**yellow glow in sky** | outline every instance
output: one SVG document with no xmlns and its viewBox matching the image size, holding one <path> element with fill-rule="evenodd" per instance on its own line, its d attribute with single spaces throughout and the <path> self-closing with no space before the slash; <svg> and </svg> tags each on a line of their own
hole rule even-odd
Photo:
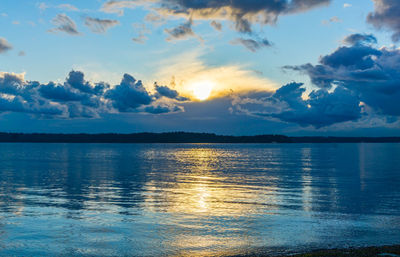
<svg viewBox="0 0 400 257">
<path fill-rule="evenodd" d="M 215 85 L 215 83 L 211 81 L 203 80 L 205 81 L 201 81 L 191 84 L 190 87 L 193 93 L 193 94 L 198 100 L 203 101 L 209 98 L 213 89 Z"/>
<path fill-rule="evenodd" d="M 167 59 L 157 63 L 159 70 L 156 75 L 159 84 L 168 85 L 171 83 L 171 75 L 173 75 L 173 89 L 178 91 L 181 95 L 189 98 L 193 100 L 198 100 L 202 101 L 219 97 L 223 97 L 231 95 L 233 93 L 260 92 L 262 91 L 273 92 L 280 86 L 266 78 L 261 77 L 244 65 L 209 66 L 202 61 L 201 57 L 203 53 L 200 49 L 179 55 L 174 58 Z M 149 80 L 147 84 L 152 86 L 152 80 Z"/>
</svg>

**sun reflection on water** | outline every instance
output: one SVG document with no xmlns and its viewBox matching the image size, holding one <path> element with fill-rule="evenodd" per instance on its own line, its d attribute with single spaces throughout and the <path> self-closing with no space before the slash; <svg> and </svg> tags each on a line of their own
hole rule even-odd
<svg viewBox="0 0 400 257">
<path fill-rule="evenodd" d="M 155 207 L 157 211 L 184 213 L 194 213 L 217 216 L 231 216 L 244 215 L 259 210 L 258 204 L 265 204 L 273 205 L 276 200 L 273 192 L 277 190 L 275 186 L 244 185 L 243 182 L 246 178 L 220 170 L 222 160 L 219 158 L 227 158 L 228 153 L 222 153 L 214 149 L 200 148 L 192 148 L 176 152 L 174 157 L 176 162 L 181 162 L 179 166 L 188 167 L 187 169 L 178 170 L 172 174 L 169 174 L 168 185 L 160 185 L 160 180 L 149 180 L 146 186 L 147 192 L 146 197 L 147 207 L 151 209 L 154 208 L 153 204 L 163 198 L 163 204 Z M 230 153 L 229 159 L 241 158 L 239 155 Z"/>
<path fill-rule="evenodd" d="M 179 163 L 178 167 L 188 167 L 169 174 L 167 186 L 158 180 L 150 180 L 146 185 L 145 208 L 155 213 L 167 213 L 173 217 L 180 217 L 171 220 L 171 225 L 180 227 L 186 233 L 165 241 L 171 249 L 188 249 L 184 254 L 204 256 L 212 253 L 214 248 L 226 246 L 226 250 L 242 249 L 255 244 L 254 234 L 250 240 L 246 235 L 246 227 L 252 224 L 252 215 L 256 216 L 261 213 L 266 214 L 273 209 L 276 204 L 276 186 L 259 185 L 255 182 L 253 186 L 250 179 L 246 185 L 242 183 L 249 178 L 230 173 L 229 168 L 223 166 L 226 158 L 233 160 L 239 160 L 244 157 L 239 153 L 219 151 L 208 148 L 192 148 L 174 152 L 173 160 Z M 208 232 L 207 235 L 197 234 L 199 230 Z M 277 179 L 271 176 L 270 181 Z M 218 222 L 213 221 L 216 217 Z"/>
</svg>

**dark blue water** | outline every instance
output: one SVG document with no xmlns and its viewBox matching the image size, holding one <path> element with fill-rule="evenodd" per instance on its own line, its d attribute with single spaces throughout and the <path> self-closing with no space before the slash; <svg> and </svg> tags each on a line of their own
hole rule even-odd
<svg viewBox="0 0 400 257">
<path fill-rule="evenodd" d="M 294 252 L 306 249 L 391 244 L 400 244 L 400 144 L 274 144 L 260 145 L 188 144 L 123 145 L 111 144 L 0 144 L 0 255 L 33 256 L 75 255 L 100 256 L 230 255 L 248 253 L 278 253 L 284 251 Z"/>
</svg>

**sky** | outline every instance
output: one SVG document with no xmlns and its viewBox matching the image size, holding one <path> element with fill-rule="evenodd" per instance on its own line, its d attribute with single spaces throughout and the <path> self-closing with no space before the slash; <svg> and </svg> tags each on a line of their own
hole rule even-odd
<svg viewBox="0 0 400 257">
<path fill-rule="evenodd" d="M 0 6 L 0 131 L 9 132 L 92 133 L 116 132 L 121 133 L 183 131 L 238 135 L 272 134 L 354 136 L 400 136 L 400 0 L 175 0 L 58 0 L 46 1 L 24 0 L 2 0 Z"/>
</svg>

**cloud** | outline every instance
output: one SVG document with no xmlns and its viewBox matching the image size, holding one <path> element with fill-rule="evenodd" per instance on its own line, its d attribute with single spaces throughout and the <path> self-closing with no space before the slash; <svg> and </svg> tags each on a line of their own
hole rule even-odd
<svg viewBox="0 0 400 257">
<path fill-rule="evenodd" d="M 125 74 L 120 84 L 109 90 L 104 95 L 105 98 L 111 100 L 112 106 L 120 112 L 137 112 L 142 111 L 154 114 L 182 111 L 182 108 L 170 102 L 160 102 L 156 100 L 161 96 L 181 101 L 183 100 L 176 91 L 164 86 L 160 87 L 155 82 L 155 88 L 158 94 L 154 96 L 147 91 L 140 80 L 138 80 L 127 74 Z"/>
<path fill-rule="evenodd" d="M 230 20 L 234 22 L 236 30 L 238 31 L 247 33 L 252 31 L 251 26 L 254 22 L 265 24 L 275 24 L 280 15 L 305 11 L 322 5 L 329 4 L 330 0 L 315 0 L 311 1 L 299 0 L 294 0 L 289 2 L 285 0 L 267 1 L 250 1 L 244 0 L 232 1 L 226 0 L 216 1 L 208 0 L 192 1 L 186 0 L 182 1 L 174 0 L 166 0 L 161 2 L 169 14 L 173 15 L 186 14 L 194 19 L 213 19 L 217 18 Z"/>
<path fill-rule="evenodd" d="M 22 87 L 24 78 L 24 75 L 22 74 L 8 73 L 0 72 L 0 93 L 9 94 L 17 94 L 17 92 L 19 92 Z"/>
<path fill-rule="evenodd" d="M 374 12 L 369 13 L 367 17 L 367 21 L 375 27 L 379 29 L 385 28 L 390 29 L 394 32 L 392 36 L 392 40 L 396 42 L 400 40 L 400 15 L 399 17 L 400 9 L 400 1 L 394 0 L 374 0 Z"/>
<path fill-rule="evenodd" d="M 51 82 L 45 85 L 41 85 L 38 91 L 40 92 L 41 96 L 47 99 L 58 102 L 72 102 L 85 101 L 87 100 L 89 96 L 85 94 L 83 94 L 78 91 L 66 86 L 54 83 L 55 82 Z"/>
<path fill-rule="evenodd" d="M 26 102 L 22 97 L 18 96 L 7 98 L 3 96 L 0 96 L 0 112 L 13 112 L 26 113 L 38 115 L 44 117 L 52 116 L 57 115 L 61 115 L 64 111 L 62 107 L 56 105 L 52 105 L 46 102 Z"/>
<path fill-rule="evenodd" d="M 79 11 L 79 9 L 73 5 L 69 4 L 68 4 L 50 5 L 46 3 L 42 2 L 41 3 L 37 3 L 36 5 L 41 11 L 45 11 L 47 9 L 52 8 L 61 9 L 67 11 Z"/>
<path fill-rule="evenodd" d="M 32 114 L 47 118 L 99 118 L 102 114 L 124 112 L 134 112 L 141 113 L 145 112 L 155 114 L 183 111 L 183 107 L 176 105 L 176 101 L 184 100 L 177 94 L 174 99 L 167 92 L 172 93 L 175 91 L 163 86 L 162 92 L 167 95 L 166 98 L 160 99 L 159 94 L 154 95 L 147 91 L 141 82 L 135 80 L 132 76 L 125 74 L 121 83 L 115 87 L 111 87 L 106 83 L 102 82 L 98 83 L 92 83 L 85 80 L 83 72 L 77 71 L 71 71 L 63 84 L 51 82 L 44 84 L 33 81 L 25 81 L 24 74 L 4 73 L 0 73 L 0 112 L 18 112 Z"/>
<path fill-rule="evenodd" d="M 148 39 L 145 35 L 150 33 L 150 31 L 147 27 L 146 24 L 139 24 L 135 23 L 137 24 L 133 24 L 133 28 L 136 30 L 138 35 L 137 36 L 132 38 L 132 39 L 135 43 L 139 43 L 141 44 L 146 43 L 144 42 Z"/>
<path fill-rule="evenodd" d="M 139 44 L 144 44 L 148 38 L 147 37 L 143 35 L 138 35 L 140 36 L 134 37 L 133 36 L 132 41 Z"/>
<path fill-rule="evenodd" d="M 352 34 L 347 36 L 343 39 L 343 43 L 350 45 L 363 44 L 376 44 L 377 42 L 377 40 L 375 36 L 371 34 Z"/>
<path fill-rule="evenodd" d="M 321 57 L 318 65 L 307 64 L 296 66 L 285 66 L 286 69 L 296 70 L 306 73 L 310 78 L 313 84 L 319 88 L 328 90 L 337 87 L 345 88 L 359 97 L 360 101 L 373 112 L 381 115 L 394 116 L 400 116 L 400 85 L 400 49 L 390 48 L 375 48 L 371 45 L 365 44 L 360 44 L 360 40 L 349 40 L 355 44 L 348 46 L 342 46 L 338 48 L 332 53 Z M 368 36 L 367 42 L 374 41 L 372 37 Z M 360 37 L 351 35 L 347 38 L 358 38 Z"/>
<path fill-rule="evenodd" d="M 159 25 L 165 22 L 164 16 L 163 18 L 162 16 L 155 13 L 150 13 L 146 15 L 145 20 L 146 21 L 154 24 Z"/>
<path fill-rule="evenodd" d="M 79 35 L 81 34 L 77 29 L 76 23 L 65 14 L 58 14 L 52 21 L 53 25 L 54 25 L 57 27 L 50 30 L 48 31 L 51 32 L 62 32 L 66 33 L 70 35 Z"/>
<path fill-rule="evenodd" d="M 138 35 L 140 36 L 134 37 L 133 36 L 132 41 L 136 43 L 142 44 L 145 43 L 148 38 L 147 37 L 143 35 Z"/>
<path fill-rule="evenodd" d="M 210 24 L 214 29 L 218 31 L 222 31 L 222 24 L 219 22 L 213 20 L 213 21 L 210 22 Z"/>
<path fill-rule="evenodd" d="M 352 5 L 348 3 L 344 3 L 343 6 L 343 8 L 348 8 L 352 7 Z"/>
<path fill-rule="evenodd" d="M 322 24 L 326 25 L 330 23 L 338 23 L 342 22 L 342 20 L 336 16 L 332 17 L 328 20 L 324 20 L 323 19 Z"/>
<path fill-rule="evenodd" d="M 11 44 L 4 38 L 0 38 L 0 54 L 4 53 L 12 49 L 13 48 Z"/>
<path fill-rule="evenodd" d="M 0 73 L 0 112 L 21 112 L 39 115 L 43 116 L 52 115 L 61 115 L 63 111 L 61 106 L 46 101 L 39 96 L 36 90 L 40 83 L 31 82 L 27 84 L 24 80 L 24 74 L 4 73 Z"/>
<path fill-rule="evenodd" d="M 84 80 L 84 76 L 83 72 L 77 71 L 71 71 L 68 76 L 66 80 L 66 83 L 73 88 L 77 89 L 82 92 L 97 95 L 102 95 L 104 91 L 110 87 L 108 84 L 104 83 L 97 83 L 94 87 L 91 83 Z"/>
<path fill-rule="evenodd" d="M 255 52 L 261 49 L 261 48 L 273 46 L 272 45 L 267 39 L 259 39 L 261 40 L 248 39 L 238 38 L 232 41 L 231 40 L 231 44 L 238 44 L 242 45 L 252 52 Z"/>
<path fill-rule="evenodd" d="M 276 0 L 272 1 L 224 0 L 199 0 L 195 1 L 189 0 L 111 0 L 102 4 L 101 11 L 108 13 L 116 13 L 123 16 L 125 9 L 141 8 L 149 12 L 145 19 L 148 22 L 158 25 L 168 20 L 184 19 L 188 21 L 171 29 L 163 30 L 168 34 L 167 41 L 182 40 L 192 37 L 196 37 L 203 43 L 203 39 L 193 31 L 193 22 L 200 20 L 209 20 L 211 26 L 218 31 L 222 31 L 222 26 L 221 21 L 227 21 L 232 22 L 235 30 L 241 33 L 247 34 L 250 39 L 239 38 L 233 42 L 246 46 L 251 52 L 269 45 L 266 40 L 260 40 L 260 36 L 252 30 L 255 24 L 262 25 L 275 25 L 280 16 L 289 15 L 301 12 L 305 12 L 309 10 L 330 4 L 333 0 Z M 147 38 L 142 34 L 131 39 L 137 43 L 143 43 Z M 331 21 L 335 23 L 334 17 Z"/>
<path fill-rule="evenodd" d="M 313 126 L 317 129 L 347 122 L 361 122 L 365 125 L 367 121 L 391 124 L 400 118 L 400 64 L 400 49 L 392 48 L 375 48 L 376 38 L 370 34 L 351 34 L 342 41 L 349 46 L 341 46 L 331 53 L 320 57 L 319 64 L 315 65 L 309 63 L 297 66 L 285 66 L 284 69 L 297 71 L 307 74 L 316 88 L 307 94 L 303 84 L 294 82 L 286 85 L 269 94 L 233 94 L 232 111 L 252 116 L 298 124 L 302 126 Z"/>
<path fill-rule="evenodd" d="M 69 11 L 78 11 L 80 10 L 76 7 L 70 4 L 61 4 L 57 6 L 57 8 Z"/>
<path fill-rule="evenodd" d="M 125 8 L 129 8 L 131 9 L 139 6 L 146 5 L 149 3 L 155 2 L 155 0 L 126 0 L 120 1 L 112 0 L 103 4 L 102 8 L 100 9 L 104 12 L 109 13 L 116 13 L 120 15 L 124 15 L 124 10 Z"/>
<path fill-rule="evenodd" d="M 170 113 L 175 112 L 173 113 L 179 112 L 183 112 L 184 110 L 184 108 L 180 106 L 172 106 L 162 105 L 159 105 L 155 106 L 149 106 L 144 108 L 145 112 L 153 114 L 159 114 Z"/>
<path fill-rule="evenodd" d="M 37 7 L 42 11 L 44 11 L 49 8 L 51 7 L 46 4 L 47 3 L 41 2 L 41 3 L 37 3 Z"/>
<path fill-rule="evenodd" d="M 164 86 L 160 86 L 156 84 L 155 85 L 155 90 L 157 91 L 158 95 L 158 97 L 164 97 L 177 100 L 180 101 L 185 101 L 189 100 L 188 98 L 180 96 L 178 92 L 175 90 L 168 88 L 170 87 Z"/>
<path fill-rule="evenodd" d="M 190 37 L 194 37 L 197 35 L 193 32 L 192 27 L 192 21 L 191 19 L 186 22 L 172 29 L 167 29 L 163 30 L 170 36 L 167 39 L 167 41 L 178 40 L 182 40 L 187 39 Z M 198 38 L 201 40 L 202 40 L 199 36 Z"/>
<path fill-rule="evenodd" d="M 259 1 L 237 0 L 236 1 L 226 0 L 214 1 L 216 0 L 200 0 L 196 1 L 188 0 L 159 0 L 115 1 L 107 1 L 102 7 L 103 12 L 123 14 L 124 8 L 135 8 L 139 6 L 143 6 L 157 12 L 164 17 L 173 16 L 196 20 L 200 19 L 211 20 L 219 19 L 232 21 L 235 25 L 235 29 L 240 32 L 247 33 L 252 33 L 252 23 L 267 24 L 275 24 L 279 16 L 284 15 L 307 11 L 314 8 L 329 4 L 332 0 L 295 0 L 289 1 L 285 0 L 265 1 Z"/>
<path fill-rule="evenodd" d="M 343 87 L 337 87 L 332 93 L 324 89 L 314 90 L 309 94 L 307 99 L 301 98 L 305 91 L 302 83 L 293 83 L 285 85 L 280 88 L 271 96 L 254 98 L 255 97 L 235 97 L 232 103 L 235 110 L 241 112 L 251 115 L 264 117 L 286 122 L 295 123 L 301 126 L 313 126 L 316 128 L 320 128 L 343 122 L 358 120 L 362 115 L 362 111 L 358 97 L 349 90 Z"/>
<path fill-rule="evenodd" d="M 121 112 L 126 112 L 134 110 L 143 105 L 147 105 L 151 103 L 152 99 L 150 95 L 146 90 L 140 80 L 138 81 L 131 76 L 127 74 L 125 74 L 121 83 L 114 88 L 106 92 L 105 97 L 108 99 L 112 100 L 112 105 Z"/>
<path fill-rule="evenodd" d="M 108 29 L 109 29 L 120 24 L 119 21 L 115 20 L 107 19 L 100 19 L 98 18 L 86 17 L 85 21 L 85 25 L 90 28 L 91 31 L 95 33 L 106 33 Z"/>
</svg>

